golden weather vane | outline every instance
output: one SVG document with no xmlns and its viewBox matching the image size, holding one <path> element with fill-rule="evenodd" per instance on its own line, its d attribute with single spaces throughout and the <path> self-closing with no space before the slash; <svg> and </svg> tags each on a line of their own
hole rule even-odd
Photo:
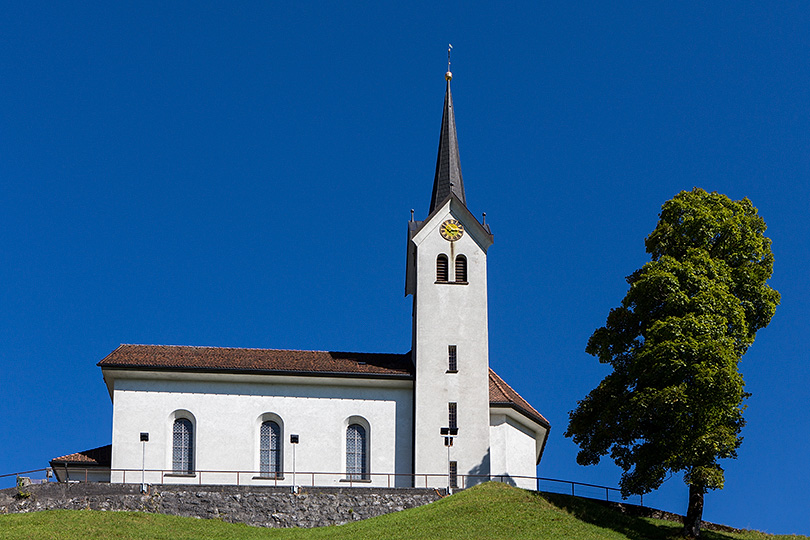
<svg viewBox="0 0 810 540">
<path fill-rule="evenodd" d="M 451 56 L 452 44 L 448 44 L 448 48 L 447 55 L 448 55 L 447 70 L 445 77 L 448 82 L 452 79 L 452 75 L 450 67 L 451 66 L 451 62 L 450 58 Z"/>
</svg>

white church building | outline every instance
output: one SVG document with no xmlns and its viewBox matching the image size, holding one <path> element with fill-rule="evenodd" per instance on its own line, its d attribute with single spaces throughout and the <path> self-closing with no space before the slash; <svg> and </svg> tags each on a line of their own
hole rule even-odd
<svg viewBox="0 0 810 540">
<path fill-rule="evenodd" d="M 177 346 L 121 345 L 99 362 L 113 405 L 112 445 L 53 459 L 51 465 L 60 480 L 94 479 L 116 483 L 160 483 L 412 487 L 466 487 L 493 478 L 531 489 L 551 425 L 544 417 L 488 367 L 487 251 L 494 239 L 488 225 L 477 220 L 466 206 L 448 71 L 439 146 L 429 214 L 423 221 L 409 221 L 405 293 L 413 298 L 412 351 L 401 354 Z"/>
</svg>

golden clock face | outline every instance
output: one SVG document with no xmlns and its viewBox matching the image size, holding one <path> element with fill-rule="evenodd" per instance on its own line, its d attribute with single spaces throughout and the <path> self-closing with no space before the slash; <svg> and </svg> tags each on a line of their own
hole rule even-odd
<svg viewBox="0 0 810 540">
<path fill-rule="evenodd" d="M 455 241 L 461 238 L 464 232 L 463 226 L 457 220 L 449 219 L 442 223 L 439 229 L 442 237 L 449 241 Z"/>
</svg>

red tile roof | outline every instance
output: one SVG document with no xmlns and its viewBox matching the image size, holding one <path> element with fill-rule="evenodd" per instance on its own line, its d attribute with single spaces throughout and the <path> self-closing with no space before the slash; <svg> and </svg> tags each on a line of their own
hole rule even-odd
<svg viewBox="0 0 810 540">
<path fill-rule="evenodd" d="M 58 464 L 80 464 L 86 466 L 93 466 L 110 467 L 111 463 L 111 445 L 104 446 L 55 458 L 50 461 L 51 465 Z"/>
<path fill-rule="evenodd" d="M 489 385 L 490 405 L 498 405 L 511 407 L 531 418 L 547 428 L 550 428 L 550 423 L 520 395 L 513 389 L 491 369 L 489 371 Z"/>
<path fill-rule="evenodd" d="M 101 368 L 116 368 L 209 371 L 292 374 L 296 373 L 380 377 L 413 378 L 410 353 L 402 354 L 366 353 L 234 348 L 140 345 L 129 345 L 123 344 L 98 363 Z"/>
<path fill-rule="evenodd" d="M 397 378 L 414 379 L 411 354 L 365 353 L 209 347 L 142 345 L 122 344 L 98 363 L 99 367 L 110 369 L 167 370 L 271 374 L 294 374 Z M 489 375 L 490 405 L 511 407 L 548 428 L 549 422 L 490 368 Z"/>
</svg>

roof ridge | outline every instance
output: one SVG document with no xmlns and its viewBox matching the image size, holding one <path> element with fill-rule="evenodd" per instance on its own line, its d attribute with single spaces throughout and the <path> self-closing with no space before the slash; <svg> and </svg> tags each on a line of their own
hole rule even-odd
<svg viewBox="0 0 810 540">
<path fill-rule="evenodd" d="M 274 351 L 297 352 L 308 352 L 325 353 L 348 354 L 381 355 L 396 355 L 403 356 L 411 353 L 411 350 L 404 353 L 392 352 L 373 352 L 351 351 L 331 350 L 309 349 L 285 349 L 273 348 L 251 347 L 216 346 L 194 345 L 175 345 L 153 344 L 121 343 L 117 349 L 125 346 L 136 347 L 161 347 L 183 349 L 207 349 L 230 350 L 259 351 Z"/>
<path fill-rule="evenodd" d="M 501 383 L 505 384 L 505 385 L 511 389 L 507 383 L 498 375 L 494 371 L 491 367 L 489 369 L 490 375 L 492 378 L 493 382 L 504 395 L 508 398 L 508 394 L 503 387 Z M 513 393 L 515 391 L 512 389 Z"/>
<path fill-rule="evenodd" d="M 302 350 L 219 347 L 142 345 L 121 345 L 97 364 L 103 368 L 186 370 L 194 371 L 201 370 L 228 371 L 250 373 L 309 373 L 324 376 L 328 374 L 340 374 L 358 377 L 364 376 L 375 377 L 385 376 L 412 377 L 411 352 L 401 353 L 383 353 L 340 351 L 308 351 Z"/>
<path fill-rule="evenodd" d="M 51 459 L 50 462 L 82 462 L 86 463 L 91 462 L 95 462 L 98 464 L 102 461 L 106 461 L 107 454 L 111 451 L 111 444 L 107 444 L 99 447 L 84 450 L 56 457 Z"/>
</svg>

